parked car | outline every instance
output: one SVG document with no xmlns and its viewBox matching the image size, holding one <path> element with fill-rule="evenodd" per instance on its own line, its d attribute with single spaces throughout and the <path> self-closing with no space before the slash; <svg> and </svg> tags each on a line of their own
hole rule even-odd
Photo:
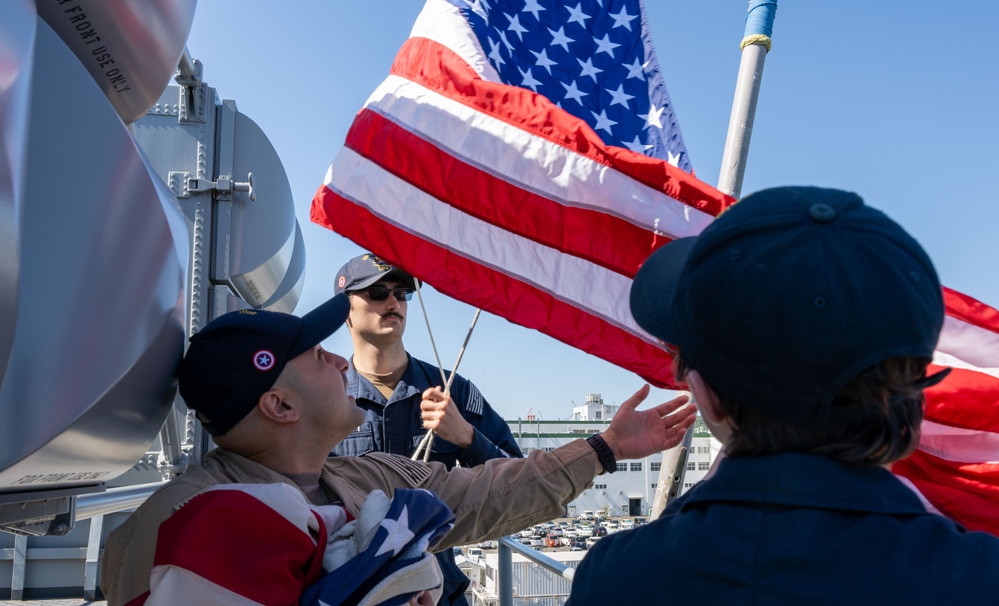
<svg viewBox="0 0 999 606">
<path fill-rule="evenodd" d="M 621 520 L 620 525 L 620 526 L 622 530 L 624 530 L 629 529 L 634 527 L 634 521 L 630 519 L 625 519 Z"/>
<path fill-rule="evenodd" d="M 560 546 L 560 541 L 558 537 L 553 534 L 549 534 L 545 540 L 544 545 L 548 547 L 556 547 Z"/>
<path fill-rule="evenodd" d="M 593 530 L 593 526 L 580 526 L 576 531 L 577 536 L 584 538 L 592 536 Z"/>
<path fill-rule="evenodd" d="M 476 546 L 482 549 L 497 549 L 498 545 L 497 541 L 491 540 L 480 542 Z"/>
<path fill-rule="evenodd" d="M 589 549 L 589 547 L 591 547 L 596 544 L 597 541 L 601 539 L 600 538 L 595 536 L 586 539 L 586 543 Z"/>
<path fill-rule="evenodd" d="M 534 538 L 530 540 L 530 546 L 535 548 L 540 547 L 544 547 L 545 543 L 542 539 L 538 538 Z"/>
<path fill-rule="evenodd" d="M 597 517 L 595 512 L 593 511 L 588 510 L 583 512 L 581 517 L 586 520 L 592 520 Z"/>
<path fill-rule="evenodd" d="M 571 541 L 570 546 L 571 550 L 583 550 L 587 549 L 587 543 L 586 539 L 576 538 Z"/>
<path fill-rule="evenodd" d="M 637 517 L 635 518 L 634 519 L 634 523 L 636 526 L 641 525 L 643 525 L 647 523 L 647 519 L 643 517 Z"/>
<path fill-rule="evenodd" d="M 482 549 L 475 547 L 471 547 L 465 549 L 465 556 L 470 559 L 481 559 L 483 555 Z"/>
<path fill-rule="evenodd" d="M 593 530 L 591 537 L 602 537 L 608 535 L 608 531 L 606 527 L 602 526 L 596 526 Z"/>
<path fill-rule="evenodd" d="M 530 530 L 523 530 L 519 533 L 521 538 L 528 538 L 532 537 L 534 533 Z"/>
</svg>

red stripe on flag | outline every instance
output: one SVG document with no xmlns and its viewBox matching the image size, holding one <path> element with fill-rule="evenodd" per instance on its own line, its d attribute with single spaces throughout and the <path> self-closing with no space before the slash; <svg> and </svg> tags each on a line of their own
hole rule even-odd
<svg viewBox="0 0 999 606">
<path fill-rule="evenodd" d="M 911 456 L 894 464 L 891 471 L 909 479 L 930 502 L 942 513 L 972 530 L 980 530 L 999 536 L 999 516 L 996 511 L 999 500 L 999 463 L 955 463 L 934 456 L 922 451 L 918 451 Z"/>
<path fill-rule="evenodd" d="M 999 433 L 999 378 L 983 373 L 961 368 L 953 368 L 948 376 L 939 384 L 925 390 L 926 402 L 926 419 L 950 426 Z M 943 368 L 932 365 L 928 372 L 935 372 Z"/>
<path fill-rule="evenodd" d="M 262 604 L 292 604 L 297 602 L 304 588 L 318 579 L 325 543 L 320 547 L 305 533 L 258 499 L 237 490 L 220 490 L 201 493 L 161 524 L 158 534 L 154 566 L 176 566 L 192 572 L 224 588 Z"/>
<path fill-rule="evenodd" d="M 606 145 L 586 122 L 557 107 L 543 96 L 523 88 L 482 80 L 464 60 L 439 43 L 425 38 L 409 38 L 400 50 L 391 69 L 391 73 L 414 82 L 467 106 L 573 151 L 594 161 L 624 173 L 644 184 L 698 210 L 716 216 L 734 202 L 732 198 L 704 184 L 693 176 L 659 159 L 652 158 L 621 148 Z"/>
<path fill-rule="evenodd" d="M 671 240 L 604 212 L 567 206 L 527 190 L 467 163 L 375 112 L 362 109 L 348 132 L 346 146 L 386 170 L 411 183 L 431 196 L 464 212 L 508 231 L 630 277 L 634 276 L 639 267 L 654 249 Z"/>
<path fill-rule="evenodd" d="M 390 224 L 351 201 L 322 186 L 315 196 L 311 210 L 311 221 L 337 231 L 362 246 L 379 250 L 378 254 L 390 263 L 402 265 L 444 294 L 508 319 L 517 324 L 539 331 L 636 373 L 651 383 L 661 387 L 676 388 L 669 373 L 671 360 L 664 350 L 568 303 L 555 298 L 542 289 L 513 278 L 500 270 L 482 265 Z"/>
<path fill-rule="evenodd" d="M 985 329 L 994 333 L 999 333 L 999 311 L 971 297 L 943 286 L 943 292 L 947 315 L 972 325 Z"/>
</svg>

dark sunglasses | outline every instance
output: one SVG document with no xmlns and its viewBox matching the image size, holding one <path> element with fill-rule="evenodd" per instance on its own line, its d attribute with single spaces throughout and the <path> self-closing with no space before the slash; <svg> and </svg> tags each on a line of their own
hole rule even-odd
<svg viewBox="0 0 999 606">
<path fill-rule="evenodd" d="M 398 301 L 411 301 L 414 290 L 409 288 L 401 287 L 391 289 L 378 285 L 362 290 L 367 293 L 368 298 L 374 301 L 386 301 L 390 293 Z"/>
</svg>

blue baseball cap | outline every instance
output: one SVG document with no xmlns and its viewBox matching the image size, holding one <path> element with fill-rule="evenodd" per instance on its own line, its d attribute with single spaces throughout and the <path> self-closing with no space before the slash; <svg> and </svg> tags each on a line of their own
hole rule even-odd
<svg viewBox="0 0 999 606">
<path fill-rule="evenodd" d="M 220 316 L 190 338 L 188 349 L 179 367 L 179 391 L 188 407 L 200 413 L 204 428 L 214 436 L 223 435 L 245 417 L 256 405 L 260 396 L 272 387 L 288 362 L 311 349 L 343 326 L 349 312 L 349 300 L 341 293 L 302 317 L 284 313 L 256 310 L 240 310 Z"/>
<path fill-rule="evenodd" d="M 814 187 L 779 187 L 752 194 L 729 208 L 696 237 L 677 239 L 654 252 L 638 271 L 631 288 L 630 306 L 637 323 L 652 335 L 681 349 L 684 358 L 718 394 L 770 416 L 802 426 L 815 427 L 853 417 L 857 411 L 833 401 L 844 385 L 870 366 L 892 357 L 932 358 L 945 315 L 941 287 L 929 257 L 915 240 L 885 214 L 864 204 L 858 194 Z"/>
<path fill-rule="evenodd" d="M 387 277 L 397 278 L 404 286 L 415 290 L 416 286 L 413 276 L 400 268 L 390 264 L 372 253 L 366 253 L 350 260 L 337 271 L 334 291 L 336 294 L 353 292 L 364 289 Z"/>
</svg>

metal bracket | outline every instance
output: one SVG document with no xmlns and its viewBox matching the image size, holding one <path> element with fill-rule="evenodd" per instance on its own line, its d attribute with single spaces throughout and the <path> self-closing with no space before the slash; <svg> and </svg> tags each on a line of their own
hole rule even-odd
<svg viewBox="0 0 999 606">
<path fill-rule="evenodd" d="M 218 199 L 223 200 L 231 200 L 231 196 L 232 192 L 247 192 L 250 200 L 255 202 L 255 194 L 253 186 L 253 176 L 252 172 L 248 174 L 247 182 L 239 182 L 233 181 L 232 177 L 228 175 L 220 175 L 216 181 L 191 177 L 188 178 L 185 187 L 186 192 L 191 193 L 202 193 L 210 191 L 216 191 Z"/>
<path fill-rule="evenodd" d="M 179 109 L 179 123 L 202 124 L 207 123 L 209 97 L 209 86 L 203 81 L 203 67 L 200 61 L 192 60 L 186 49 L 175 73 L 175 80 L 180 86 L 180 91 L 178 103 Z"/>
<path fill-rule="evenodd" d="M 254 181 L 253 174 L 248 172 L 247 182 L 235 182 L 230 175 L 220 175 L 217 181 L 212 181 L 191 176 L 189 172 L 171 171 L 168 175 L 168 185 L 173 194 L 178 198 L 188 198 L 192 195 L 214 191 L 218 193 L 218 200 L 231 200 L 231 192 L 247 192 L 250 200 L 255 201 Z"/>
</svg>

